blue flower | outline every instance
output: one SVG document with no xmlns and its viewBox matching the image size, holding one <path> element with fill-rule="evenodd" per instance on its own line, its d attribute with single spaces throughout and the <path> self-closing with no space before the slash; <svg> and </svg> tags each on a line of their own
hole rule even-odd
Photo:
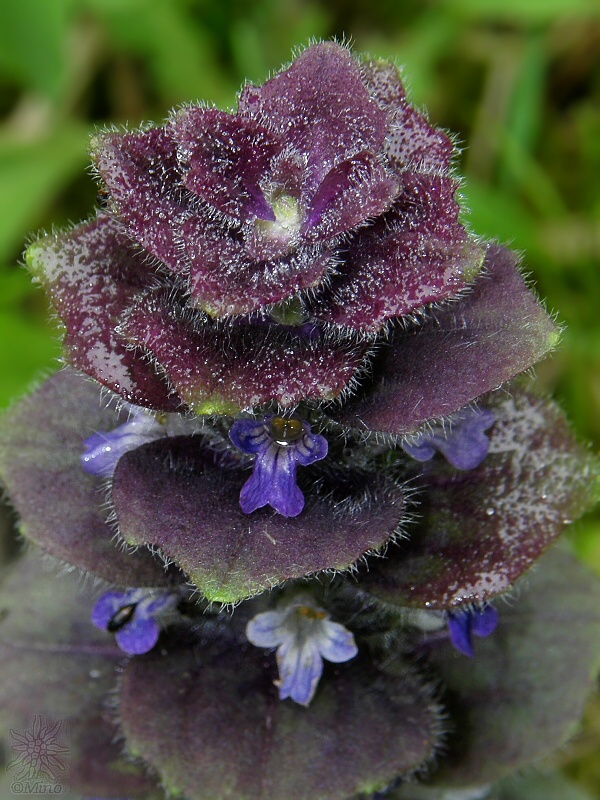
<svg viewBox="0 0 600 800">
<path fill-rule="evenodd" d="M 450 463 L 458 469 L 467 470 L 477 467 L 485 459 L 491 442 L 485 432 L 495 423 L 495 415 L 488 409 L 479 409 L 470 407 L 454 415 L 450 422 L 450 429 L 445 431 L 439 426 L 403 441 L 402 447 L 410 456 L 420 461 L 430 460 L 437 451 L 441 452 Z"/>
<path fill-rule="evenodd" d="M 467 608 L 461 608 L 454 611 L 434 611 L 418 608 L 408 608 L 404 610 L 404 616 L 405 622 L 418 628 L 426 634 L 439 634 L 446 639 L 449 632 L 451 643 L 460 652 L 470 657 L 475 656 L 472 640 L 473 635 L 484 638 L 490 636 L 497 628 L 499 621 L 499 614 L 495 607 L 488 605 L 481 609 Z M 448 628 L 448 633 L 443 630 Z"/>
<path fill-rule="evenodd" d="M 84 441 L 85 451 L 81 458 L 83 468 L 89 473 L 103 478 L 112 477 L 119 460 L 126 452 L 135 449 L 144 444 L 165 436 L 167 432 L 164 423 L 157 417 L 139 408 L 134 408 L 128 421 L 109 432 L 97 432 Z"/>
<path fill-rule="evenodd" d="M 247 625 L 246 634 L 250 642 L 258 647 L 270 648 L 277 647 L 276 655 L 280 679 L 276 682 L 281 700 L 289 698 L 302 705 L 308 706 L 314 695 L 323 670 L 323 659 L 336 663 L 345 662 L 355 657 L 358 651 L 352 633 L 342 625 L 331 621 L 327 612 L 307 601 L 293 603 L 280 610 L 261 613 L 255 616 Z"/>
<path fill-rule="evenodd" d="M 151 650 L 157 642 L 160 632 L 160 628 L 156 617 L 177 605 L 178 597 L 175 593 L 165 592 L 153 592 L 146 589 L 131 589 L 123 592 L 111 591 L 102 595 L 94 607 L 92 614 L 92 622 L 98 628 L 115 634 L 117 644 L 125 652 L 131 655 L 143 654 Z"/>
<path fill-rule="evenodd" d="M 484 638 L 489 636 L 496 630 L 499 620 L 498 610 L 490 605 L 480 610 L 459 610 L 455 612 L 447 612 L 447 624 L 453 646 L 462 653 L 470 657 L 475 656 L 472 640 L 473 635 Z"/>
<path fill-rule="evenodd" d="M 283 516 L 294 517 L 300 514 L 304 507 L 304 495 L 296 483 L 297 463 L 306 466 L 326 457 L 328 450 L 328 442 L 322 435 L 312 433 L 309 424 L 297 418 L 280 417 L 270 415 L 260 420 L 243 418 L 236 421 L 232 427 L 229 434 L 234 445 L 247 454 L 256 455 L 253 473 L 243 486 L 240 495 L 240 503 L 243 511 L 248 514 L 268 504 Z"/>
<path fill-rule="evenodd" d="M 89 473 L 103 478 L 112 477 L 118 462 L 124 454 L 145 444 L 167 436 L 194 435 L 203 429 L 203 421 L 195 417 L 189 418 L 179 414 L 153 414 L 141 408 L 128 404 L 124 404 L 131 414 L 127 421 L 112 430 L 95 433 L 84 441 L 85 451 L 81 458 L 82 467 Z"/>
</svg>

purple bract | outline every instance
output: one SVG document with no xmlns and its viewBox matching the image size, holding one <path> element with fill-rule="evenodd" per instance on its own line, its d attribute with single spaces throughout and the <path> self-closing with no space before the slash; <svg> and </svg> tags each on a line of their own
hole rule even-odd
<svg viewBox="0 0 600 800">
<path fill-rule="evenodd" d="M 200 106 L 185 106 L 163 126 L 125 133 L 105 132 L 95 137 L 93 152 L 108 204 L 95 218 L 68 231 L 40 239 L 28 251 L 28 266 L 49 292 L 68 331 L 65 342 L 69 361 L 136 405 L 166 412 L 190 409 L 199 414 L 234 413 L 275 402 L 288 409 L 300 402 L 346 399 L 364 375 L 389 327 L 397 320 L 453 298 L 457 315 L 466 289 L 478 283 L 490 295 L 484 313 L 490 329 L 480 336 L 488 349 L 505 327 L 515 328 L 508 358 L 498 364 L 485 353 L 455 376 L 468 397 L 456 397 L 440 382 L 433 416 L 446 416 L 526 368 L 555 343 L 555 327 L 520 279 L 514 261 L 508 266 L 511 286 L 496 297 L 484 274 L 505 257 L 501 248 L 485 246 L 469 235 L 460 221 L 456 180 L 450 170 L 453 147 L 449 137 L 408 104 L 399 71 L 387 62 L 356 60 L 345 47 L 329 42 L 309 47 L 293 64 L 260 87 L 246 85 L 234 114 Z M 394 387 L 395 364 L 390 363 L 379 376 L 401 399 L 401 389 Z M 397 425 L 395 433 L 416 432 L 420 419 L 405 429 Z M 428 363 L 434 370 L 440 367 L 435 349 Z"/>
</svg>

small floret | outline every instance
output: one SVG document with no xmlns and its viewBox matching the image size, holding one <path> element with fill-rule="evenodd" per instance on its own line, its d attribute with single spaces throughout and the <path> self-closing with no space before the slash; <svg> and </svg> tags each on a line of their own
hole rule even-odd
<svg viewBox="0 0 600 800">
<path fill-rule="evenodd" d="M 323 671 L 323 659 L 336 663 L 345 662 L 355 657 L 358 653 L 353 634 L 342 625 L 331 620 L 327 612 L 309 602 L 297 601 L 281 609 L 257 614 L 247 625 L 246 634 L 250 642 L 258 647 L 277 648 L 276 656 L 279 672 L 278 686 L 280 699 L 291 699 L 301 705 L 308 706 L 313 698 Z"/>
<path fill-rule="evenodd" d="M 492 606 L 487 606 L 480 610 L 461 610 L 454 612 L 448 612 L 447 617 L 448 628 L 453 646 L 460 652 L 470 657 L 475 656 L 472 640 L 473 635 L 483 638 L 490 636 L 496 630 L 499 620 L 498 610 Z"/>
<path fill-rule="evenodd" d="M 328 450 L 328 443 L 324 436 L 313 433 L 309 424 L 295 417 L 266 416 L 261 420 L 240 418 L 233 424 L 229 435 L 234 445 L 244 452 L 256 456 L 253 473 L 243 486 L 240 495 L 240 503 L 243 511 L 248 514 L 266 505 L 270 506 L 285 517 L 297 517 L 304 508 L 304 495 L 296 483 L 297 464 L 307 466 L 326 457 Z"/>
<path fill-rule="evenodd" d="M 134 409 L 129 420 L 111 431 L 104 431 L 95 433 L 84 441 L 85 451 L 81 458 L 83 468 L 89 473 L 103 478 L 112 477 L 119 460 L 125 453 L 142 445 L 160 438 L 166 434 L 165 426 L 157 417 L 146 412 L 142 409 Z"/>
<path fill-rule="evenodd" d="M 495 423 L 495 415 L 491 410 L 469 407 L 456 414 L 450 422 L 451 428 L 445 432 L 439 425 L 430 430 L 423 432 L 403 442 L 402 447 L 413 458 L 422 462 L 430 460 L 438 450 L 457 469 L 468 470 L 473 469 L 480 465 L 489 451 L 490 441 L 486 431 Z"/>
<path fill-rule="evenodd" d="M 160 635 L 160 626 L 157 618 L 165 612 L 173 608 L 177 602 L 177 594 L 170 592 L 155 593 L 146 589 L 131 589 L 123 592 L 113 591 L 103 594 L 94 607 L 92 614 L 92 622 L 98 628 L 115 634 L 116 641 L 121 650 L 131 655 L 137 655 L 149 652 L 155 645 Z"/>
</svg>

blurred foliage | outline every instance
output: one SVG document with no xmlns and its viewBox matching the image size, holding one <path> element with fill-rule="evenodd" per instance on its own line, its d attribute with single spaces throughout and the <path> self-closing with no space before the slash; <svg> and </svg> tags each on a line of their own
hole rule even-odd
<svg viewBox="0 0 600 800">
<path fill-rule="evenodd" d="M 560 351 L 538 369 L 540 380 L 561 399 L 581 436 L 600 447 L 600 4 L 595 0 L 297 0 L 219 0 L 23 0 L 0 3 L 0 406 L 5 406 L 55 366 L 60 355 L 57 330 L 47 322 L 47 303 L 17 265 L 30 232 L 86 218 L 95 207 L 97 187 L 86 171 L 89 133 L 99 126 L 161 120 L 177 104 L 201 98 L 230 109 L 244 80 L 261 81 L 291 57 L 292 49 L 313 39 L 335 37 L 351 42 L 356 50 L 396 59 L 403 67 L 414 102 L 427 107 L 434 122 L 455 131 L 464 149 L 457 167 L 465 177 L 463 191 L 470 229 L 487 238 L 494 238 L 524 252 L 527 270 L 566 328 Z M 562 756 L 567 772 L 600 798 L 600 774 L 597 756 L 600 739 L 600 706 L 592 704 L 586 730 Z M 579 554 L 600 573 L 600 515 L 591 516 L 573 533 Z"/>
</svg>

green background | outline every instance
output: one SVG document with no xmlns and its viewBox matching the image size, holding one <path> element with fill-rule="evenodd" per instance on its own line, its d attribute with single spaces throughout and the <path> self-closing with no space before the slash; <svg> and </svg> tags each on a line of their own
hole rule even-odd
<svg viewBox="0 0 600 800">
<path fill-rule="evenodd" d="M 201 99 L 231 109 L 244 78 L 258 83 L 290 58 L 294 47 L 334 36 L 372 54 L 396 59 L 403 67 L 413 102 L 429 111 L 432 121 L 455 132 L 463 149 L 458 167 L 465 178 L 462 190 L 471 230 L 525 252 L 525 265 L 547 305 L 567 327 L 559 351 L 537 369 L 539 380 L 561 400 L 581 437 L 600 449 L 600 3 L 596 0 L 391 0 L 308 2 L 293 0 L 0 0 L 0 409 L 11 402 L 56 366 L 60 355 L 58 328 L 48 321 L 47 302 L 18 265 L 32 232 L 81 220 L 94 211 L 98 190 L 87 169 L 89 132 L 107 125 L 135 125 L 144 120 L 160 122 L 174 105 Z M 585 728 L 559 756 L 559 764 L 594 796 L 600 797 L 600 700 L 592 699 Z M 570 535 L 580 555 L 600 573 L 600 516 L 595 513 L 578 525 Z"/>
</svg>

